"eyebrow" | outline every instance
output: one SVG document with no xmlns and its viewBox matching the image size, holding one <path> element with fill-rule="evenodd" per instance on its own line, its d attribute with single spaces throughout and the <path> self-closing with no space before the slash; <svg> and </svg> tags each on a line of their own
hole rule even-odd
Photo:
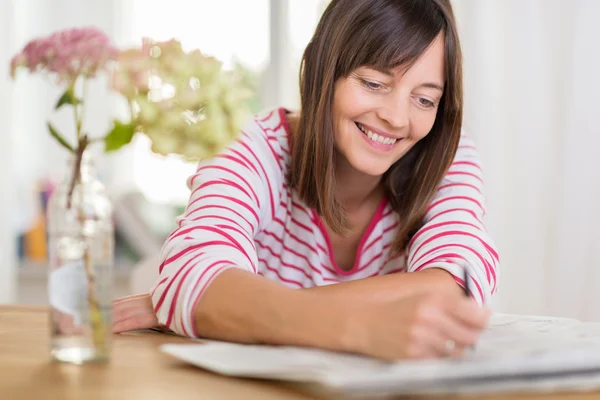
<svg viewBox="0 0 600 400">
<path fill-rule="evenodd" d="M 435 83 L 427 82 L 422 84 L 421 83 L 420 87 L 423 87 L 436 89 L 442 92 L 444 91 L 443 86 L 440 85 Z"/>
</svg>

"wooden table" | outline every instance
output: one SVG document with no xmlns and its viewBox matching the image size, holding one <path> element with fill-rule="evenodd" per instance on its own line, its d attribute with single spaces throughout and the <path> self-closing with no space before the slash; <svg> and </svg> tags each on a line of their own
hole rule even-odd
<svg viewBox="0 0 600 400">
<path fill-rule="evenodd" d="M 33 399 L 56 400 L 83 399 L 87 400 L 102 399 L 179 400 L 188 399 L 299 400 L 334 397 L 318 397 L 290 385 L 254 380 L 227 378 L 182 363 L 160 352 L 157 347 L 165 343 L 184 343 L 187 339 L 156 333 L 134 333 L 115 335 L 112 360 L 105 364 L 78 366 L 51 362 L 48 355 L 48 324 L 46 307 L 0 306 L 0 399 L 15 400 L 28 400 Z M 554 400 L 567 400 L 600 399 L 600 393 L 568 394 L 482 397 L 489 400 L 506 400 L 520 398 Z M 449 397 L 435 397 L 441 400 L 447 400 Z"/>
</svg>

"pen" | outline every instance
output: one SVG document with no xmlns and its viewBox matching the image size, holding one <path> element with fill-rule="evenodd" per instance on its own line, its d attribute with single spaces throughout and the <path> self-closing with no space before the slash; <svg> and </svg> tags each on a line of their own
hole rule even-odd
<svg viewBox="0 0 600 400">
<path fill-rule="evenodd" d="M 469 283 L 469 277 L 468 270 L 465 266 L 465 268 L 463 268 L 464 282 L 464 293 L 467 298 L 470 298 L 471 296 L 470 288 Z M 471 352 L 475 350 L 475 345 L 474 345 L 467 347 L 467 349 L 466 350 Z"/>
<path fill-rule="evenodd" d="M 466 297 L 470 297 L 471 295 L 470 289 L 469 286 L 469 277 L 468 272 L 466 268 L 463 269 L 464 277 L 464 293 Z"/>
</svg>

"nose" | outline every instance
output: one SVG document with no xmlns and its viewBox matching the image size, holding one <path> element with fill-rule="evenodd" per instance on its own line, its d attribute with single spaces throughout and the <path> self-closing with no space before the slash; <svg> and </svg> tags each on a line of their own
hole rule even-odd
<svg viewBox="0 0 600 400">
<path fill-rule="evenodd" d="M 383 99 L 381 105 L 378 109 L 378 115 L 380 119 L 386 122 L 395 130 L 403 129 L 409 125 L 410 96 L 403 95 L 400 91 L 390 93 Z"/>
</svg>

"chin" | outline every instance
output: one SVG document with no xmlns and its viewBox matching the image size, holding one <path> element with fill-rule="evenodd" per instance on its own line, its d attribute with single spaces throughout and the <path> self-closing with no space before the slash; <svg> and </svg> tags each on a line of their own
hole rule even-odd
<svg viewBox="0 0 600 400">
<path fill-rule="evenodd" d="M 364 163 L 366 162 L 360 162 L 357 160 L 353 160 L 356 161 L 351 163 L 354 168 L 359 172 L 369 176 L 376 177 L 381 177 L 391 166 L 391 164 L 386 162 L 382 162 L 382 160 L 373 160 L 370 162 Z"/>
</svg>

